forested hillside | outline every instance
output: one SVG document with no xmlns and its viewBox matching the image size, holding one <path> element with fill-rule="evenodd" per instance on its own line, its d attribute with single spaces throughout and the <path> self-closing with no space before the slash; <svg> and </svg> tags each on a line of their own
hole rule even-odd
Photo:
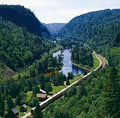
<svg viewBox="0 0 120 118">
<path fill-rule="evenodd" d="M 24 7 L 25 6 L 15 5 L 0 5 L 0 16 L 4 19 L 8 21 L 11 21 L 12 22 L 18 26 L 24 27 L 31 33 L 41 36 L 45 37 L 49 37 L 50 35 L 49 31 L 47 29 L 36 17 L 32 11 L 31 13 L 31 10 Z"/>
<path fill-rule="evenodd" d="M 28 65 L 33 63 L 36 59 L 39 59 L 44 52 L 48 51 L 51 47 L 50 43 L 48 43 L 40 37 L 34 35 L 29 33 L 25 28 L 19 27 L 11 22 L 3 20 L 3 18 L 0 18 L 0 51 L 0 60 L 6 63 L 11 69 L 15 70 L 15 71 Z"/>
<path fill-rule="evenodd" d="M 40 59 L 44 53 L 49 52 L 51 48 L 57 46 L 49 41 L 50 36 L 49 32 L 46 27 L 41 24 L 40 22 L 30 10 L 23 7 L 24 6 L 4 5 L 0 5 L 0 70 L 0 79 L 3 80 L 7 78 L 11 78 L 15 73 L 15 72 L 19 72 L 24 69 L 29 70 L 27 69 L 30 65 L 34 65 L 33 63 Z M 32 72 L 34 68 L 36 67 L 32 66 L 32 70 L 31 70 Z"/>
<path fill-rule="evenodd" d="M 113 10 L 107 9 L 106 10 L 96 11 L 97 12 L 92 12 L 85 14 L 79 16 L 74 18 L 67 24 L 63 28 L 59 33 L 59 35 L 62 39 L 66 39 L 65 42 L 73 41 L 80 41 L 89 43 L 94 49 L 98 49 L 97 46 L 102 49 L 103 46 L 108 44 L 112 46 L 115 45 L 120 45 L 120 10 L 118 9 Z"/>
<path fill-rule="evenodd" d="M 69 90 L 65 95 L 65 97 L 58 100 L 48 106 L 43 113 L 43 118 L 85 118 L 119 118 L 120 114 L 119 115 L 120 107 L 119 109 L 120 104 L 119 99 L 120 99 L 120 95 L 117 93 L 120 93 L 120 86 L 118 82 L 119 81 L 120 83 L 120 81 L 118 78 L 118 72 L 114 69 L 106 69 L 106 70 L 99 72 L 95 73 L 87 80 L 81 84 L 77 87 L 74 87 Z"/>
</svg>

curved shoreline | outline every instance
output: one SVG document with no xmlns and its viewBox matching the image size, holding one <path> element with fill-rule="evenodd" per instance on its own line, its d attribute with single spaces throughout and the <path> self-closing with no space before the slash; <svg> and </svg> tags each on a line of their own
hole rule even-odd
<svg viewBox="0 0 120 118">
<path fill-rule="evenodd" d="M 90 73 L 91 70 L 87 68 L 81 66 L 72 62 L 72 66 L 73 65 L 77 67 L 86 71 L 89 71 Z"/>
</svg>

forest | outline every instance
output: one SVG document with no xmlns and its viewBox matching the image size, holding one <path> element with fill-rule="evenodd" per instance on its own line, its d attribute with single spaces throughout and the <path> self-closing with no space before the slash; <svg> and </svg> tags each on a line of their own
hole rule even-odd
<svg viewBox="0 0 120 118">
<path fill-rule="evenodd" d="M 15 71 L 16 71 L 21 68 L 23 68 L 29 64 L 32 64 L 35 60 L 40 58 L 43 53 L 49 50 L 52 46 L 51 44 L 47 42 L 41 37 L 39 37 L 29 33 L 26 29 L 21 27 L 17 27 L 16 25 L 9 21 L 10 22 L 3 20 L 1 17 L 0 20 L 0 49 L 1 47 L 0 53 L 0 57 L 1 61 L 4 61 L 7 65 L 8 66 Z M 45 48 L 46 47 L 48 48 Z"/>
<path fill-rule="evenodd" d="M 35 62 L 40 59 L 45 52 L 48 53 L 50 49 L 51 49 L 56 46 L 56 45 L 49 41 L 47 41 L 43 38 L 39 36 L 34 35 L 28 32 L 25 28 L 19 27 L 13 23 L 9 21 L 7 21 L 2 18 L 0 18 L 0 62 L 4 64 L 1 64 L 4 65 L 5 69 L 2 66 L 1 69 L 6 70 L 9 72 L 5 75 L 10 75 L 11 78 L 11 71 L 13 70 L 12 75 L 16 73 L 14 72 L 20 72 L 21 70 L 25 70 L 25 68 L 27 68 Z M 6 67 L 7 65 L 8 67 L 8 68 Z M 3 75 L 4 77 L 4 72 Z M 2 79 L 2 74 L 1 77 Z M 10 77 L 5 77 L 8 78 Z M 9 67 L 10 69 L 8 69 Z M 10 70 L 11 68 L 12 70 Z"/>
<path fill-rule="evenodd" d="M 79 45 L 81 44 L 77 45 L 72 49 L 71 54 L 72 54 L 71 58 L 72 62 L 81 66 L 81 67 L 92 68 L 93 66 L 93 59 L 92 50 L 86 46 L 84 45 Z"/>
<path fill-rule="evenodd" d="M 105 9 L 107 10 L 103 10 L 92 12 L 78 16 L 74 18 L 62 28 L 58 35 L 63 39 L 66 39 L 62 42 L 61 40 L 61 42 L 64 46 L 64 42 L 66 42 L 66 45 L 74 44 L 76 42 L 84 42 L 88 44 L 93 49 L 101 52 L 101 50 L 105 48 L 102 48 L 107 45 L 109 46 L 107 47 L 114 46 L 119 46 L 120 44 L 120 29 L 119 31 L 120 23 L 120 9 L 115 9 L 111 10 L 109 9 Z"/>
<path fill-rule="evenodd" d="M 42 24 L 31 10 L 24 7 L 25 6 L 15 5 L 0 5 L 0 16 L 5 20 L 10 21 L 17 25 L 18 26 L 24 27 L 31 33 L 47 38 L 50 38 L 50 34 L 46 27 Z"/>
</svg>

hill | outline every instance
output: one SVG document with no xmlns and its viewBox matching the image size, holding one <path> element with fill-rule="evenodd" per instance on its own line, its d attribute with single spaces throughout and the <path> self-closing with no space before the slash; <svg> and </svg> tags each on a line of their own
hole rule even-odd
<svg viewBox="0 0 120 118">
<path fill-rule="evenodd" d="M 27 28 L 19 27 L 15 24 L 13 22 L 7 21 L 0 17 L 0 59 L 1 63 L 5 65 L 5 67 L 11 68 L 9 69 L 6 70 L 11 70 L 10 69 L 14 70 L 16 72 L 20 71 L 20 70 L 25 68 L 30 65 L 37 60 L 40 59 L 43 54 L 52 48 L 52 44 L 48 41 L 44 40 L 42 37 L 34 35 L 28 32 L 29 31 L 25 29 Z M 6 72 L 2 73 L 0 74 L 2 74 L 1 77 L 3 76 L 4 78 Z M 7 69 L 4 69 L 3 66 L 0 65 L 1 70 L 2 69 L 5 70 Z M 7 77 L 9 75 L 8 73 Z"/>
<path fill-rule="evenodd" d="M 57 35 L 60 30 L 64 27 L 65 23 L 52 23 L 50 24 L 45 24 L 45 25 L 52 36 L 53 35 Z"/>
<path fill-rule="evenodd" d="M 15 5 L 0 5 L 0 16 L 4 19 L 8 21 L 10 21 L 14 23 L 18 26 L 24 27 L 31 33 L 41 36 L 45 37 L 49 37 L 50 35 L 49 31 L 47 29 L 36 17 L 32 11 L 31 13 L 31 10 L 24 7 L 25 6 Z"/>
<path fill-rule="evenodd" d="M 104 47 L 102 46 L 107 44 L 114 45 L 119 45 L 120 43 L 120 38 L 118 38 L 120 35 L 120 9 L 113 9 L 115 10 L 105 9 L 107 10 L 103 10 L 92 12 L 78 16 L 74 18 L 67 24 L 63 27 L 59 33 L 59 36 L 63 39 L 67 39 L 66 40 L 66 41 L 64 40 L 64 44 L 66 42 L 73 41 L 73 42 L 75 41 L 86 42 L 94 48 L 96 47 L 96 44 L 100 48 Z"/>
<path fill-rule="evenodd" d="M 33 12 L 23 6 L 15 5 L 0 5 L 0 78 L 1 80 L 10 78 L 17 72 L 23 69 L 32 64 L 37 60 L 41 58 L 42 55 L 52 47 L 52 45 L 49 41 L 45 41 L 44 39 L 48 39 L 50 38 L 50 34 L 46 27 L 37 19 Z"/>
</svg>

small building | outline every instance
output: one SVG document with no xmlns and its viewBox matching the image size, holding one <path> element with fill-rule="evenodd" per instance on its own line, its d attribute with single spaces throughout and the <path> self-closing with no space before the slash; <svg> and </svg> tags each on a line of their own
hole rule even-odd
<svg viewBox="0 0 120 118">
<path fill-rule="evenodd" d="M 12 112 L 15 117 L 15 118 L 19 118 L 19 113 L 18 109 L 14 108 L 10 110 L 12 111 Z"/>
<path fill-rule="evenodd" d="M 12 109 L 11 109 L 9 113 L 5 115 L 5 118 L 19 118 L 19 113 L 18 109 L 14 108 Z"/>
<path fill-rule="evenodd" d="M 26 112 L 27 110 L 27 106 L 28 105 L 24 104 L 20 107 L 20 111 L 22 112 Z"/>
<path fill-rule="evenodd" d="M 42 101 L 47 99 L 47 94 L 39 93 L 37 93 L 36 96 L 38 99 Z"/>
<path fill-rule="evenodd" d="M 40 92 L 44 94 L 47 94 L 47 92 L 41 89 L 40 88 Z"/>
</svg>

